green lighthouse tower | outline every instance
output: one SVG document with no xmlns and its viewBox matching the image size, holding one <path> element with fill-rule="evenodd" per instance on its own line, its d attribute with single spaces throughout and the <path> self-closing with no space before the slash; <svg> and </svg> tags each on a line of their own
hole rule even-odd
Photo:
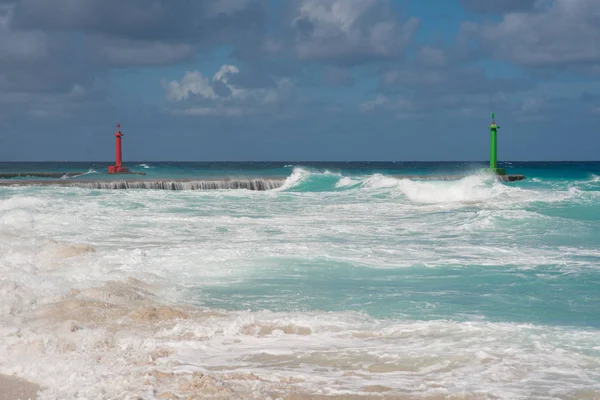
<svg viewBox="0 0 600 400">
<path fill-rule="evenodd" d="M 490 167 L 485 171 L 498 175 L 506 175 L 506 172 L 504 168 L 497 168 L 497 130 L 501 128 L 496 124 L 495 117 L 495 113 L 491 113 L 492 122 L 489 127 L 490 131 Z"/>
</svg>

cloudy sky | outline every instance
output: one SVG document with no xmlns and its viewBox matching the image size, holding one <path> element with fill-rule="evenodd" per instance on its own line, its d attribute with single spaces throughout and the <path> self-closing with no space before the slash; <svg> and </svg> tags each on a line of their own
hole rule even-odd
<svg viewBox="0 0 600 400">
<path fill-rule="evenodd" d="M 115 124 L 123 125 L 125 160 L 486 160 L 488 153 L 490 111 L 495 111 L 500 125 L 499 158 L 509 160 L 600 160 L 600 0 L 0 0 L 0 161 L 49 160 L 113 160 Z"/>
</svg>

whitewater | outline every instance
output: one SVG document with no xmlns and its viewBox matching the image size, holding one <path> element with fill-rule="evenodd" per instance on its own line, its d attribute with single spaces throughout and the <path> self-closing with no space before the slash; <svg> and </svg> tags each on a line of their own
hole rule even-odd
<svg viewBox="0 0 600 400">
<path fill-rule="evenodd" d="M 197 187 L 174 191 L 144 189 L 112 190 L 84 187 L 0 187 L 0 375 L 19 377 L 40 386 L 37 399 L 594 399 L 600 398 L 600 182 L 596 174 L 565 165 L 563 172 L 541 168 L 529 170 L 523 183 L 502 183 L 489 176 L 472 173 L 458 181 L 416 181 L 394 178 L 392 173 L 370 171 L 352 174 L 331 169 L 286 165 L 287 176 L 281 184 L 265 186 L 262 191 Z M 160 167 L 146 162 L 138 167 L 159 174 Z"/>
</svg>

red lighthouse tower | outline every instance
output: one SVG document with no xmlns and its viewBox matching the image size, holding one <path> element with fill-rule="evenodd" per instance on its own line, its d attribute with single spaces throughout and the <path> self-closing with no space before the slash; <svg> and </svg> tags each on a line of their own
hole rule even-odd
<svg viewBox="0 0 600 400">
<path fill-rule="evenodd" d="M 115 135 L 116 139 L 116 162 L 114 166 L 108 166 L 108 174 L 121 173 L 129 173 L 129 169 L 122 166 L 122 149 L 121 144 L 122 140 L 121 139 L 123 135 L 120 129 L 120 124 L 117 125 L 117 131 Z"/>
</svg>

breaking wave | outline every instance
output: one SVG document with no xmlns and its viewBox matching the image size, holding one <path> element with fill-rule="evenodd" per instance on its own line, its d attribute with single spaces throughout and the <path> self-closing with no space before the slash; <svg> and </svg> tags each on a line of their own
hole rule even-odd
<svg viewBox="0 0 600 400">
<path fill-rule="evenodd" d="M 525 185 L 506 184 L 486 174 L 475 174 L 464 176 L 408 175 L 392 175 L 376 174 L 347 176 L 337 172 L 310 169 L 296 166 L 288 177 L 229 178 L 205 180 L 150 179 L 128 180 L 103 180 L 85 179 L 0 181 L 0 186 L 60 186 L 93 189 L 121 190 L 138 189 L 181 191 L 235 190 L 240 189 L 252 191 L 273 191 L 295 193 L 319 193 L 336 192 L 396 197 L 401 196 L 415 203 L 430 204 L 465 202 L 486 202 L 496 199 L 534 201 L 561 201 L 567 198 L 584 197 L 581 191 L 595 188 L 597 177 L 584 182 L 572 182 L 568 185 L 548 187 L 547 182 L 535 178 L 525 181 Z M 87 174 L 94 174 L 92 170 Z"/>
<path fill-rule="evenodd" d="M 96 174 L 98 173 L 95 169 L 91 168 L 86 172 L 78 174 L 69 173 L 65 173 L 60 179 L 64 180 L 74 178 L 91 174 Z"/>
<path fill-rule="evenodd" d="M 360 176 L 344 176 L 340 174 L 327 171 L 321 172 L 310 171 L 302 168 L 296 168 L 279 189 L 294 192 L 352 191 L 400 193 L 412 200 L 418 202 L 438 202 L 470 200 L 484 200 L 514 189 L 497 181 L 492 177 L 485 175 L 455 176 L 438 176 L 430 175 L 398 176 L 377 174 Z"/>
<path fill-rule="evenodd" d="M 580 185 L 548 188 L 545 182 L 527 181 L 525 186 L 502 182 L 488 174 L 475 174 L 464 176 L 406 175 L 386 175 L 380 174 L 348 176 L 328 171 L 313 171 L 298 167 L 285 181 L 278 190 L 288 192 L 310 193 L 327 192 L 347 193 L 349 195 L 371 196 L 389 198 L 404 198 L 415 204 L 432 205 L 439 204 L 494 203 L 499 201 L 505 204 L 510 203 L 516 204 L 534 202 L 559 202 L 571 199 L 578 199 L 584 202 L 595 201 L 596 197 L 593 193 L 583 191 L 590 182 L 584 182 Z"/>
</svg>

